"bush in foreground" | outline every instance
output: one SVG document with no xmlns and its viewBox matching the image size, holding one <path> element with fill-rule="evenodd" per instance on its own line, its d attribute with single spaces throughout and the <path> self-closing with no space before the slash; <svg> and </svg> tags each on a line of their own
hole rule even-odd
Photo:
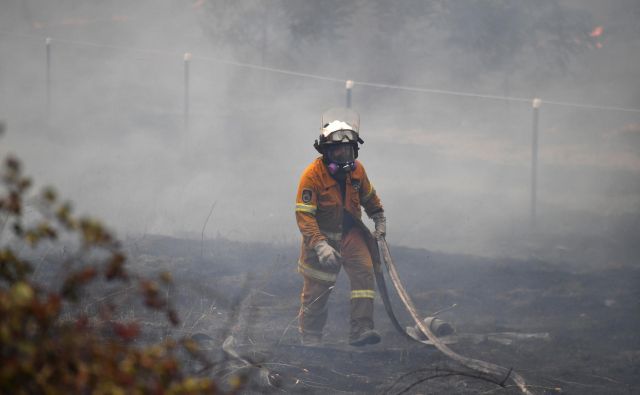
<svg viewBox="0 0 640 395">
<path fill-rule="evenodd" d="M 195 343 L 188 339 L 177 340 L 167 339 L 147 345 L 138 345 L 141 329 L 138 323 L 115 318 L 124 307 L 104 302 L 95 314 L 88 314 L 79 308 L 79 303 L 94 291 L 135 286 L 143 303 L 151 310 L 162 311 L 171 324 L 177 325 L 178 317 L 164 291 L 172 284 L 170 273 L 161 273 L 156 280 L 135 275 L 126 269 L 126 257 L 115 237 L 96 220 L 74 216 L 70 203 L 59 201 L 54 189 L 46 188 L 36 196 L 27 195 L 33 182 L 23 175 L 21 163 L 16 158 L 8 158 L 1 171 L 0 192 L 0 309 L 0 393 L 28 394 L 41 393 L 55 394 L 82 393 L 109 394 L 149 393 L 156 394 L 212 393 L 219 392 L 213 379 L 189 375 L 177 355 L 181 349 L 194 358 L 202 357 Z M 46 246 L 73 246 L 58 263 L 44 258 L 45 271 L 61 273 L 58 277 L 39 280 L 35 276 L 33 258 L 24 258 Z M 27 202 L 31 210 L 25 215 Z"/>
</svg>

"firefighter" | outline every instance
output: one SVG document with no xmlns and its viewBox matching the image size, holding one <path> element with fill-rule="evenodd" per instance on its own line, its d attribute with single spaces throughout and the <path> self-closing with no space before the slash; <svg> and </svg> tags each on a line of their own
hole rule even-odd
<svg viewBox="0 0 640 395">
<path fill-rule="evenodd" d="M 328 110 L 322 115 L 321 133 L 314 146 L 321 156 L 315 159 L 302 173 L 296 197 L 296 221 L 303 237 L 297 271 L 304 277 L 299 318 L 299 328 L 302 343 L 306 345 L 320 345 L 327 316 L 327 300 L 342 266 L 349 277 L 351 288 L 349 345 L 356 346 L 379 343 L 381 339 L 374 327 L 373 317 L 374 285 L 373 261 L 371 251 L 372 234 L 361 223 L 361 205 L 375 224 L 374 238 L 383 237 L 386 232 L 386 220 L 381 202 L 361 163 L 357 161 L 359 146 L 363 141 L 359 135 L 359 115 L 350 109 L 341 108 Z"/>
</svg>

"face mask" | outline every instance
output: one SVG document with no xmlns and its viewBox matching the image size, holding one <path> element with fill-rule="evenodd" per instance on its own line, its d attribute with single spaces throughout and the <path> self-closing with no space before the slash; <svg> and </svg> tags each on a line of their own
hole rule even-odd
<svg viewBox="0 0 640 395">
<path fill-rule="evenodd" d="M 355 157 L 353 148 L 351 144 L 338 144 L 327 147 L 327 156 L 330 163 L 347 164 L 355 161 Z"/>
</svg>

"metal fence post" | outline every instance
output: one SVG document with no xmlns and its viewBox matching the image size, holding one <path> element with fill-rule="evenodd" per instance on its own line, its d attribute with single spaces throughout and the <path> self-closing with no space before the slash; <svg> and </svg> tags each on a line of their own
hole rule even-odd
<svg viewBox="0 0 640 395">
<path fill-rule="evenodd" d="M 49 120 L 51 116 L 51 45 L 52 39 L 48 37 L 45 39 L 46 57 L 46 116 Z"/>
<path fill-rule="evenodd" d="M 538 163 L 538 135 L 539 111 L 542 101 L 538 98 L 534 98 L 532 102 L 533 114 L 531 163 L 531 180 L 530 213 L 530 224 L 532 228 L 536 228 L 537 212 L 537 177 L 538 169 L 537 171 Z"/>
<path fill-rule="evenodd" d="M 192 58 L 192 54 L 187 51 L 184 55 L 184 112 L 183 117 L 185 138 L 189 131 L 189 74 L 190 62 Z"/>
<path fill-rule="evenodd" d="M 347 80 L 345 84 L 346 92 L 346 106 L 347 108 L 351 108 L 352 104 L 352 89 L 354 85 L 354 81 L 350 80 Z"/>
</svg>

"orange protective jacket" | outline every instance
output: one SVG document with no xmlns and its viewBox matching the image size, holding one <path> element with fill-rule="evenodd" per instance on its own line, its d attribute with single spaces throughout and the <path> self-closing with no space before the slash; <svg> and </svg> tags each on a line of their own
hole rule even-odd
<svg viewBox="0 0 640 395">
<path fill-rule="evenodd" d="M 323 240 L 339 240 L 342 234 L 344 210 L 359 221 L 362 216 L 360 207 L 362 206 L 369 217 L 378 212 L 382 212 L 383 208 L 374 188 L 369 180 L 362 164 L 356 160 L 356 168 L 347 175 L 345 196 L 344 203 L 339 184 L 329 173 L 320 156 L 308 166 L 302 174 L 297 192 L 296 203 L 296 220 L 303 237 L 301 258 L 305 257 L 305 250 L 311 249 L 319 242 Z"/>
</svg>

